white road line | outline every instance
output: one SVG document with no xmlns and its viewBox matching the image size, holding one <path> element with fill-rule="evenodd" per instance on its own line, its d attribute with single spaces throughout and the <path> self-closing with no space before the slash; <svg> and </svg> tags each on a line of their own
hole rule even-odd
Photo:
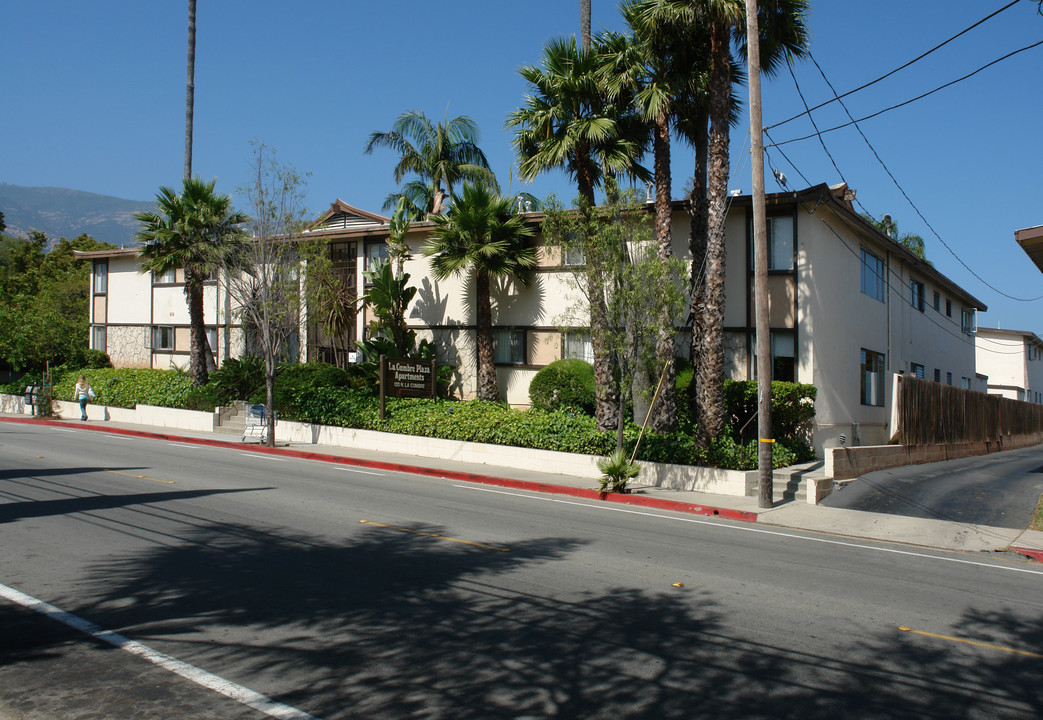
<svg viewBox="0 0 1043 720">
<path fill-rule="evenodd" d="M 110 438 L 124 440 L 130 440 L 131 438 L 127 436 L 114 434 L 105 433 L 105 436 Z"/>
<path fill-rule="evenodd" d="M 58 428 L 54 428 L 54 431 L 60 432 L 75 433 L 80 431 Z"/>
<path fill-rule="evenodd" d="M 805 536 L 779 531 L 763 529 L 745 525 L 733 525 L 720 520 L 703 520 L 687 517 L 670 516 L 652 512 L 617 507 L 594 505 L 586 503 L 532 495 L 469 485 L 452 485 L 458 488 L 520 497 L 528 499 L 576 506 L 596 510 L 626 513 L 738 531 L 768 535 L 810 542 L 814 542 L 942 561 L 983 567 L 996 570 L 1038 575 L 1043 575 L 1043 571 L 1013 566 L 1000 565 L 916 552 L 823 538 Z"/>
<path fill-rule="evenodd" d="M 260 454 L 254 453 L 245 453 L 241 452 L 240 455 L 244 456 L 264 459 L 281 462 L 287 462 L 287 459 L 274 457 L 269 455 Z"/>
<path fill-rule="evenodd" d="M 175 447 L 185 448 L 190 449 L 198 449 L 201 445 L 194 445 L 178 443 L 168 443 L 168 445 Z"/>
<path fill-rule="evenodd" d="M 115 632 L 104 629 L 90 621 L 81 618 L 5 585 L 0 585 L 0 596 L 64 624 L 96 639 L 112 645 L 206 688 L 214 691 L 279 720 L 320 720 L 308 713 L 272 700 L 266 696 L 152 649 Z"/>
<path fill-rule="evenodd" d="M 339 465 L 337 469 L 348 472 L 352 472 L 373 475 L 378 476 L 382 476 L 386 473 L 371 471 L 363 470 L 352 467 L 340 467 Z"/>
</svg>

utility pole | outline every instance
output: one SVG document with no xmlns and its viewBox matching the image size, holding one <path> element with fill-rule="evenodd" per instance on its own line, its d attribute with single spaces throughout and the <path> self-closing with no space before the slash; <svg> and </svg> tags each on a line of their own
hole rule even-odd
<svg viewBox="0 0 1043 720">
<path fill-rule="evenodd" d="M 772 372 L 767 280 L 768 276 L 767 242 L 762 129 L 758 11 L 757 0 L 746 0 L 749 104 L 752 166 L 755 291 L 755 313 L 758 399 L 758 508 L 773 508 L 772 424 L 771 417 L 771 382 Z"/>
</svg>

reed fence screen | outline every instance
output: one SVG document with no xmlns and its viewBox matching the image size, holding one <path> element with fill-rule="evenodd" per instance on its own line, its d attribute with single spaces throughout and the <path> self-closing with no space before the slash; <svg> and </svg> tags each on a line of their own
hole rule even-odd
<svg viewBox="0 0 1043 720">
<path fill-rule="evenodd" d="M 898 440 L 903 445 L 956 444 L 974 442 L 997 442 L 1006 437 L 1043 432 L 1043 405 L 1010 399 L 938 383 L 901 374 L 898 378 Z"/>
</svg>

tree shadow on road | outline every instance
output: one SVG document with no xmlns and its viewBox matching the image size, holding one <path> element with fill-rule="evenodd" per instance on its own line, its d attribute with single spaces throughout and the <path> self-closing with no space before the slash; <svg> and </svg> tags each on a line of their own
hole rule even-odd
<svg viewBox="0 0 1043 720">
<path fill-rule="evenodd" d="M 1022 717 L 1040 707 L 1040 659 L 959 647 L 891 629 L 865 629 L 862 641 L 793 641 L 801 629 L 779 628 L 779 634 L 765 638 L 743 631 L 743 618 L 726 616 L 711 588 L 672 588 L 665 592 L 629 587 L 584 592 L 564 588 L 553 566 L 583 547 L 577 540 L 550 537 L 512 543 L 508 553 L 417 534 L 446 534 L 444 528 L 410 525 L 410 532 L 364 525 L 341 541 L 227 524 L 196 528 L 186 542 L 111 561 L 93 570 L 111 589 L 95 604 L 75 610 L 94 621 L 327 720 L 342 718 L 663 718 Z M 991 616 L 968 615 L 959 630 L 971 634 L 984 629 L 995 644 L 1043 647 L 1041 624 L 999 610 Z"/>
</svg>

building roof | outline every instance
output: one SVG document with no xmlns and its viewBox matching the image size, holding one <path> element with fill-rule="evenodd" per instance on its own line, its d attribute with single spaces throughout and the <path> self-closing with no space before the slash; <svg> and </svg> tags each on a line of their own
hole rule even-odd
<svg viewBox="0 0 1043 720">
<path fill-rule="evenodd" d="M 78 259 L 85 259 L 104 258 L 122 256 L 136 256 L 140 253 L 138 247 L 126 248 L 109 249 L 89 251 L 74 250 L 73 255 Z"/>
<path fill-rule="evenodd" d="M 1028 331 L 982 327 L 977 327 L 977 334 L 984 334 L 996 336 L 1005 336 L 1013 338 L 1023 338 L 1030 344 L 1039 345 L 1043 346 L 1043 340 L 1032 331 Z"/>
<path fill-rule="evenodd" d="M 1043 225 L 1015 231 L 1015 238 L 1035 265 L 1043 272 Z"/>
</svg>

